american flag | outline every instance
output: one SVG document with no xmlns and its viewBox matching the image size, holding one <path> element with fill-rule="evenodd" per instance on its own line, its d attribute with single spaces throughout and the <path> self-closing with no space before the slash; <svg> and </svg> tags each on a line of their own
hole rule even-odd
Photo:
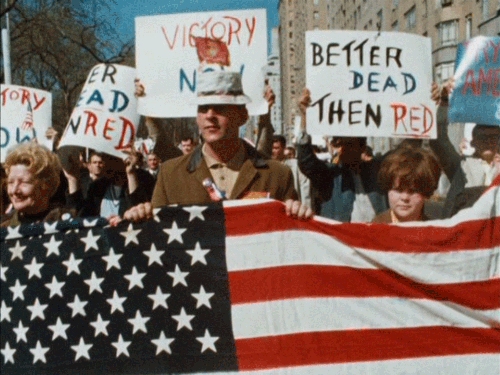
<svg viewBox="0 0 500 375">
<path fill-rule="evenodd" d="M 27 110 L 26 115 L 21 127 L 24 130 L 31 130 L 33 127 L 33 111 L 32 106 L 30 101 L 28 99 Z"/>
<path fill-rule="evenodd" d="M 207 206 L 169 207 L 156 210 L 154 220 L 139 224 L 122 223 L 116 228 L 107 227 L 104 219 L 76 220 L 1 229 L 1 334 L 2 374 L 25 373 L 48 374 L 159 374 L 174 373 L 347 374 L 498 374 L 500 355 L 500 176 L 475 205 L 448 220 L 402 225 L 336 223 L 322 218 L 305 221 L 288 218 L 280 202 L 266 200 L 225 202 Z"/>
</svg>

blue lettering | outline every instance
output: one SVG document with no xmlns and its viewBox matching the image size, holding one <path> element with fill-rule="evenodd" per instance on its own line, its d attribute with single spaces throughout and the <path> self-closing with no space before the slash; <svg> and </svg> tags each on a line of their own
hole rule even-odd
<svg viewBox="0 0 500 375">
<path fill-rule="evenodd" d="M 375 77 L 380 75 L 380 73 L 377 73 L 373 72 L 368 75 L 368 90 L 371 92 L 376 92 L 380 91 L 376 88 L 373 88 L 373 84 L 378 84 L 380 82 L 373 77 Z"/>
<path fill-rule="evenodd" d="M 397 86 L 390 76 L 389 76 L 386 81 L 383 89 L 384 93 L 385 91 L 388 87 L 393 87 L 397 92 Z"/>
<path fill-rule="evenodd" d="M 360 73 L 355 71 L 351 71 L 349 72 L 353 73 L 353 86 L 348 88 L 350 89 L 348 90 L 356 89 L 363 85 L 363 75 Z"/>
<path fill-rule="evenodd" d="M 180 91 L 183 92 L 184 88 L 184 83 L 185 81 L 189 88 L 189 89 L 191 92 L 195 92 L 196 86 L 196 71 L 193 72 L 193 77 L 192 84 L 189 80 L 184 70 L 184 69 L 181 68 L 180 73 Z"/>
<path fill-rule="evenodd" d="M 115 90 L 111 90 L 114 94 L 113 103 L 112 108 L 109 109 L 110 112 L 120 112 L 122 111 L 128 106 L 129 100 L 126 94 L 120 91 Z M 119 108 L 119 102 L 120 97 L 123 98 L 123 103 Z"/>
<path fill-rule="evenodd" d="M 7 128 L 0 127 L 0 132 L 3 133 L 0 139 L 5 140 L 0 145 L 1 149 L 2 148 L 6 147 L 9 143 L 10 139 L 10 134 Z"/>
<path fill-rule="evenodd" d="M 95 90 L 89 99 L 86 104 L 88 105 L 89 104 L 94 101 L 97 101 L 99 104 L 103 105 L 104 103 L 101 93 L 100 94 L 99 90 Z"/>
<path fill-rule="evenodd" d="M 28 141 L 28 142 L 32 139 L 36 138 L 36 132 L 34 128 L 32 130 L 32 134 L 31 138 L 29 134 L 23 135 L 25 136 L 21 137 L 21 133 L 19 128 L 17 128 L 16 131 L 16 142 L 18 143 L 22 143 Z"/>
<path fill-rule="evenodd" d="M 402 73 L 403 77 L 404 75 L 405 83 L 405 91 L 403 95 L 410 93 L 414 91 L 416 87 L 416 81 L 412 74 L 406 73 Z"/>
</svg>

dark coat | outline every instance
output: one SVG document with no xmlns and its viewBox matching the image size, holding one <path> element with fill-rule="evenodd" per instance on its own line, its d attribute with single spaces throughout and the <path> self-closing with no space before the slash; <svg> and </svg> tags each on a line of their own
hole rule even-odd
<svg viewBox="0 0 500 375">
<path fill-rule="evenodd" d="M 347 167 L 342 165 L 326 163 L 318 159 L 314 153 L 309 135 L 304 134 L 301 141 L 297 146 L 299 167 L 303 174 L 309 178 L 311 182 L 311 187 L 316 193 L 317 198 L 320 202 L 320 216 L 329 218 L 343 222 L 350 222 L 355 198 L 355 185 L 351 170 Z M 386 194 L 378 187 L 377 180 L 377 176 L 381 161 L 375 160 L 367 163 L 363 162 L 360 166 L 360 177 L 363 188 L 371 203 L 376 214 L 380 213 L 388 208 Z"/>
</svg>

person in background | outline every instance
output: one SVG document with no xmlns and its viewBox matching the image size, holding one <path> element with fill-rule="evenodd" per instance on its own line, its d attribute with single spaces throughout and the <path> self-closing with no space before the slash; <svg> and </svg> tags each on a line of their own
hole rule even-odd
<svg viewBox="0 0 500 375">
<path fill-rule="evenodd" d="M 491 183 L 497 174 L 497 169 L 495 163 L 495 156 L 498 152 L 498 145 L 500 141 L 500 129 L 498 125 L 477 124 L 473 129 L 470 144 L 475 150 L 472 156 L 462 156 L 455 148 L 449 139 L 447 130 L 448 120 L 448 98 L 454 87 L 454 80 L 450 79 L 442 87 L 433 82 L 431 90 L 431 97 L 438 104 L 437 117 L 437 139 L 429 141 L 430 148 L 438 158 L 440 164 L 449 181 L 450 185 L 443 209 L 443 217 L 451 217 L 460 210 L 471 206 Z"/>
<path fill-rule="evenodd" d="M 386 195 L 379 187 L 377 183 L 377 175 L 380 162 L 374 159 L 368 163 L 362 161 L 361 156 L 366 147 L 366 138 L 360 137 L 335 137 L 337 146 L 340 150 L 338 164 L 327 163 L 318 159 L 313 150 L 311 143 L 311 138 L 306 131 L 306 109 L 311 103 L 310 91 L 305 88 L 298 103 L 301 113 L 303 130 L 297 139 L 298 162 L 300 170 L 309 178 L 315 197 L 319 201 L 320 215 L 325 217 L 344 222 L 371 222 L 375 216 L 388 208 Z"/>
<path fill-rule="evenodd" d="M 387 192 L 390 209 L 376 216 L 373 220 L 374 223 L 395 223 L 413 221 L 423 221 L 428 219 L 424 214 L 424 205 L 427 199 L 429 199 L 437 188 L 441 172 L 441 169 L 437 160 L 429 151 L 421 148 L 411 148 L 401 147 L 390 153 L 386 156 L 381 165 L 378 176 L 379 186 Z"/>
<path fill-rule="evenodd" d="M 188 137 L 184 137 L 181 141 L 180 146 L 181 146 L 181 150 L 184 156 L 185 155 L 189 154 L 193 151 L 196 144 L 193 137 L 189 136 Z"/>
<path fill-rule="evenodd" d="M 299 170 L 297 159 L 292 159 L 286 158 L 285 153 L 286 147 L 286 138 L 282 135 L 274 135 L 273 138 L 272 155 L 272 159 L 280 162 L 287 166 L 291 169 L 293 175 L 294 181 L 294 187 L 297 192 L 299 201 L 308 206 L 311 207 L 310 180 Z"/>
<path fill-rule="evenodd" d="M 8 151 L 4 165 L 6 173 L 6 186 L 8 197 L 14 209 L 2 218 L 1 226 L 14 226 L 39 222 L 48 222 L 61 220 L 66 213 L 69 217 L 73 216 L 74 211 L 66 209 L 60 205 L 50 201 L 60 185 L 61 164 L 57 156 L 47 148 L 34 142 L 21 143 Z"/>
<path fill-rule="evenodd" d="M 140 155 L 133 149 L 129 151 L 129 156 L 124 160 L 114 156 L 103 154 L 105 169 L 105 175 L 91 182 L 88 187 L 87 196 L 83 195 L 81 182 L 79 178 L 79 167 L 75 164 L 64 170 L 69 186 L 68 205 L 76 209 L 79 216 L 85 217 L 94 216 L 102 216 L 108 218 L 123 214 L 129 208 L 133 206 L 150 200 L 153 192 L 155 182 L 153 177 L 146 171 L 140 167 Z"/>
<path fill-rule="evenodd" d="M 146 169 L 154 178 L 156 182 L 156 180 L 157 176 L 161 162 L 160 158 L 158 156 L 155 152 L 150 152 L 147 156 L 147 169 Z"/>
</svg>

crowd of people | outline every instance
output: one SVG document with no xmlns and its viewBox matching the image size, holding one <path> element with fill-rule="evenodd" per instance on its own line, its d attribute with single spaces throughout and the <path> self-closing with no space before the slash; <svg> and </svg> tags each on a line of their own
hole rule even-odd
<svg viewBox="0 0 500 375">
<path fill-rule="evenodd" d="M 440 217 L 449 217 L 464 208 L 472 205 L 500 172 L 500 127 L 493 124 L 475 126 L 470 144 L 475 150 L 472 156 L 461 155 L 447 136 L 447 100 L 453 88 L 453 80 L 441 86 L 434 84 L 430 94 L 438 105 L 437 121 L 438 137 L 423 148 L 422 140 L 407 140 L 386 154 L 374 156 L 364 137 L 335 137 L 326 139 L 327 151 L 322 153 L 313 145 L 307 132 L 306 111 L 311 102 L 310 92 L 305 88 L 298 102 L 302 117 L 301 131 L 294 143 L 288 145 L 284 136 L 273 134 L 269 114 L 260 117 L 256 147 L 239 137 L 239 129 L 249 118 L 246 106 L 251 99 L 244 94 L 239 73 L 222 71 L 200 73 L 196 103 L 198 135 L 184 137 L 177 146 L 165 137 L 165 130 L 156 118 L 145 118 L 145 125 L 156 146 L 145 156 L 130 146 L 124 159 L 93 150 L 86 159 L 67 152 L 54 152 L 34 142 L 20 144 L 9 150 L 2 167 L 1 226 L 8 226 L 61 219 L 72 216 L 103 216 L 115 225 L 122 220 L 139 221 L 151 218 L 154 208 L 171 204 L 205 204 L 226 199 L 272 198 L 283 201 L 285 214 L 305 220 L 316 214 L 342 222 L 391 223 L 428 220 L 425 203 L 435 195 L 439 180 L 445 176 L 451 183 Z M 264 95 L 270 108 L 275 100 L 273 91 L 267 86 Z M 136 81 L 136 96 L 146 95 L 146 89 Z"/>
</svg>

